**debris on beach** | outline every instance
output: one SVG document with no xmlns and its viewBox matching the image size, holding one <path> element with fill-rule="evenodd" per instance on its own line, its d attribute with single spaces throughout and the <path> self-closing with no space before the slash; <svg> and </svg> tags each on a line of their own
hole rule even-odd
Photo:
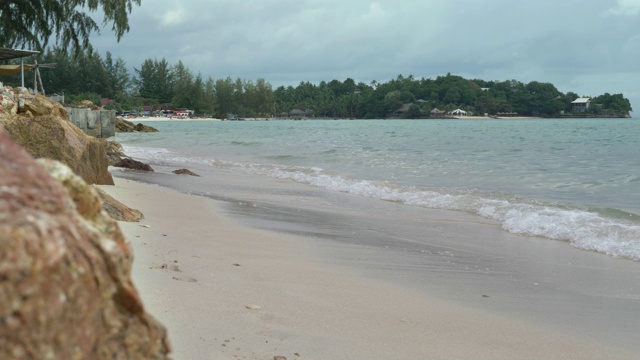
<svg viewBox="0 0 640 360">
<path fill-rule="evenodd" d="M 246 305 L 245 307 L 250 310 L 255 310 L 253 311 L 261 310 L 261 306 L 257 305 L 253 305 L 249 304 L 251 305 Z"/>
</svg>

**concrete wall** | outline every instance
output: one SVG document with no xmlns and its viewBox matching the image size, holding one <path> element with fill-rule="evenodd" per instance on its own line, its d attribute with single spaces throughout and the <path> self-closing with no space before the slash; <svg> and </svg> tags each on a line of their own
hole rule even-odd
<svg viewBox="0 0 640 360">
<path fill-rule="evenodd" d="M 70 120 L 78 127 L 87 134 L 99 138 L 108 138 L 115 135 L 116 115 L 116 110 L 96 110 L 76 108 L 67 108 Z"/>
</svg>

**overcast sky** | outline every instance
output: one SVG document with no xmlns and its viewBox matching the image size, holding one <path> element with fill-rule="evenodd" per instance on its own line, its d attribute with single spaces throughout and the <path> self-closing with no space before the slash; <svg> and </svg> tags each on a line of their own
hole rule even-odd
<svg viewBox="0 0 640 360">
<path fill-rule="evenodd" d="M 562 92 L 574 91 L 580 95 L 595 96 L 605 93 L 622 93 L 632 101 L 632 107 L 640 109 L 640 0 L 282 0 L 142 0 L 142 5 L 134 8 L 130 16 L 130 30 L 118 44 L 109 28 L 92 38 L 95 48 L 103 55 L 108 51 L 126 61 L 129 67 L 139 67 L 145 59 L 166 59 L 172 66 L 180 60 L 195 74 L 216 79 L 230 77 L 251 80 L 263 78 L 273 85 L 296 85 L 303 81 L 318 82 L 350 78 L 368 83 L 374 80 L 385 82 L 399 75 L 432 78 L 450 73 L 468 78 L 488 80 L 507 80 L 551 82 Z"/>
</svg>

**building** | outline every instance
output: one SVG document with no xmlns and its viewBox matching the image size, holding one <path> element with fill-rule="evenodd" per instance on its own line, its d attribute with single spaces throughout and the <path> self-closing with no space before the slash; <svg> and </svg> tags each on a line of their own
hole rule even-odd
<svg viewBox="0 0 640 360">
<path fill-rule="evenodd" d="M 579 98 L 571 102 L 573 106 L 573 111 L 576 112 L 586 112 L 589 108 L 591 100 L 590 98 L 584 97 L 583 98 Z"/>
<path fill-rule="evenodd" d="M 454 110 L 450 112 L 451 115 L 460 116 L 467 116 L 467 112 L 463 110 L 458 108 L 459 109 Z"/>
</svg>

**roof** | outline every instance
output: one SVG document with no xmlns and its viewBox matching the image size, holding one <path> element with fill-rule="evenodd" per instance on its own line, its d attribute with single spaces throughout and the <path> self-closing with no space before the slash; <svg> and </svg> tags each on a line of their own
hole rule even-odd
<svg viewBox="0 0 640 360">
<path fill-rule="evenodd" d="M 0 65 L 0 76 L 7 76 L 16 74 L 20 73 L 22 69 L 22 65 Z M 24 66 L 24 70 L 29 70 L 33 69 L 34 66 L 25 64 Z"/>
<path fill-rule="evenodd" d="M 39 54 L 40 52 L 39 51 L 27 50 L 12 49 L 6 48 L 0 48 L 0 60 L 5 60 L 17 58 L 27 57 L 35 54 Z"/>
<path fill-rule="evenodd" d="M 589 98 L 579 98 L 573 101 L 572 100 L 572 104 L 583 104 L 588 103 L 592 100 Z"/>
</svg>

